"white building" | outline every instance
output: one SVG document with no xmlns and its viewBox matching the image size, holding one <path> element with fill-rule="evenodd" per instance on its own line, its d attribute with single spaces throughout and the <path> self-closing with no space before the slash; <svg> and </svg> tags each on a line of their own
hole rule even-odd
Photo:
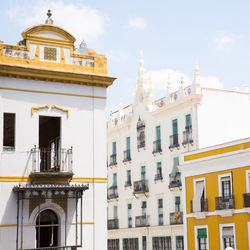
<svg viewBox="0 0 250 250">
<path fill-rule="evenodd" d="M 150 80 L 146 76 L 146 71 L 144 67 L 144 62 L 141 54 L 138 76 L 133 104 L 125 107 L 121 104 L 118 111 L 112 113 L 108 122 L 107 136 L 108 142 L 108 249 L 140 250 L 159 249 L 184 249 L 182 187 L 180 173 L 178 167 L 180 153 L 189 151 L 230 140 L 249 136 L 250 119 L 249 112 L 250 108 L 249 93 L 237 91 L 201 87 L 198 65 L 195 67 L 194 80 L 190 85 L 184 88 L 182 83 L 176 91 L 174 85 L 169 78 L 165 97 L 159 100 L 155 100 Z"/>
<path fill-rule="evenodd" d="M 0 155 L 0 250 L 27 249 L 105 249 L 107 237 L 105 212 L 99 211 L 106 211 L 106 190 L 107 184 L 106 153 L 106 124 L 105 119 L 106 89 L 115 79 L 108 76 L 105 56 L 96 54 L 94 50 L 81 46 L 78 51 L 74 49 L 75 38 L 65 30 L 54 25 L 49 10 L 46 24 L 34 26 L 25 30 L 22 34 L 23 40 L 16 45 L 8 45 L 0 42 L 0 124 Z"/>
</svg>

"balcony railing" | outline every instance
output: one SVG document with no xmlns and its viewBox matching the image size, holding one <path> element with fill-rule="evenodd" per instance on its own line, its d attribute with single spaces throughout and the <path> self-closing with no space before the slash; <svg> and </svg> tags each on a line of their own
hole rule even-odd
<svg viewBox="0 0 250 250">
<path fill-rule="evenodd" d="M 124 157 L 123 162 L 131 161 L 131 157 L 130 150 L 125 150 L 124 153 Z"/>
<path fill-rule="evenodd" d="M 114 154 L 110 155 L 110 162 L 109 166 L 112 166 L 117 164 L 116 155 L 117 154 Z"/>
<path fill-rule="evenodd" d="M 128 220 L 128 228 L 132 228 L 132 217 L 129 217 Z"/>
<path fill-rule="evenodd" d="M 144 148 L 145 146 L 145 140 L 138 139 L 137 142 L 137 149 Z"/>
<path fill-rule="evenodd" d="M 178 138 L 178 134 L 174 134 L 169 137 L 170 142 L 169 149 L 171 149 L 177 147 L 178 149 L 179 145 Z"/>
<path fill-rule="evenodd" d="M 157 141 L 153 141 L 153 153 L 152 151 L 153 154 L 157 153 L 162 152 L 161 145 L 161 140 L 155 140 Z"/>
<path fill-rule="evenodd" d="M 200 199 L 201 211 L 197 211 L 200 212 L 208 212 L 208 199 Z M 193 200 L 191 200 L 190 203 L 190 210 L 192 214 L 193 212 Z"/>
<path fill-rule="evenodd" d="M 145 215 L 141 216 L 136 216 L 135 219 L 135 226 L 138 227 L 142 227 L 149 226 L 149 216 Z"/>
<path fill-rule="evenodd" d="M 117 219 L 109 219 L 107 224 L 108 230 L 117 229 L 119 228 L 119 220 Z"/>
<path fill-rule="evenodd" d="M 149 191 L 148 184 L 148 180 L 142 180 L 138 181 L 135 181 L 134 184 L 134 193 L 145 193 Z"/>
<path fill-rule="evenodd" d="M 154 181 L 155 179 L 155 181 L 158 180 L 162 180 L 163 178 L 162 174 L 158 173 L 155 175 Z"/>
<path fill-rule="evenodd" d="M 216 210 L 233 209 L 235 208 L 235 202 L 233 194 L 232 196 L 228 197 L 215 197 L 215 200 Z"/>
<path fill-rule="evenodd" d="M 117 186 L 112 186 L 108 188 L 107 198 L 110 199 L 114 199 L 119 197 L 118 192 Z"/>
<path fill-rule="evenodd" d="M 181 179 L 181 173 L 179 172 L 177 172 L 175 177 L 172 177 L 170 173 L 169 178 L 169 188 L 173 188 L 180 187 L 182 186 Z"/>
<path fill-rule="evenodd" d="M 244 207 L 250 207 L 250 193 L 247 193 L 243 194 L 244 203 Z"/>
<path fill-rule="evenodd" d="M 188 144 L 189 143 L 193 143 L 192 131 L 192 127 L 186 127 L 185 131 L 183 131 L 183 140 L 182 145 Z"/>
<path fill-rule="evenodd" d="M 61 150 L 48 149 L 35 147 L 31 149 L 32 165 L 32 172 L 30 173 L 30 177 L 31 177 L 33 181 L 39 177 L 40 178 L 51 178 L 51 177 L 55 178 L 57 177 L 69 179 L 73 177 L 72 167 L 73 163 L 72 158 L 72 148 L 68 149 L 59 149 Z"/>
<path fill-rule="evenodd" d="M 170 225 L 181 224 L 183 224 L 183 212 L 172 212 L 174 213 L 170 213 Z"/>
<path fill-rule="evenodd" d="M 125 187 L 132 186 L 131 180 L 127 181 L 125 183 Z"/>
</svg>

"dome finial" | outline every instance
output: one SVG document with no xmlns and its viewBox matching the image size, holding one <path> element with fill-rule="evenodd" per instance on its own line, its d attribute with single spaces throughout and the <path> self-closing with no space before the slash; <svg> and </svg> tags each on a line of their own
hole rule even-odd
<svg viewBox="0 0 250 250">
<path fill-rule="evenodd" d="M 48 10 L 47 14 L 48 18 L 46 19 L 45 24 L 53 24 L 53 21 L 51 17 L 52 15 L 51 10 Z"/>
</svg>

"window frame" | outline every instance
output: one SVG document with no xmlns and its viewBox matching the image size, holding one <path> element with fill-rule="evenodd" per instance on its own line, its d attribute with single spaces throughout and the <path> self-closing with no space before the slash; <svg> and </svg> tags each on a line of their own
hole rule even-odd
<svg viewBox="0 0 250 250">
<path fill-rule="evenodd" d="M 194 197 L 194 196 L 196 193 L 197 182 L 199 182 L 203 181 L 204 183 L 204 199 L 206 199 L 206 178 L 204 177 L 200 178 L 198 178 L 193 180 L 193 199 Z"/>
<path fill-rule="evenodd" d="M 198 240 L 197 235 L 198 237 L 198 229 L 206 229 L 207 235 L 207 242 L 208 250 L 209 250 L 209 236 L 208 225 L 198 225 L 200 226 L 196 226 L 194 227 L 195 233 L 195 250 L 199 250 Z"/>
<path fill-rule="evenodd" d="M 227 223 L 223 224 L 219 224 L 220 234 L 220 249 L 223 250 L 224 250 L 223 241 L 223 228 L 226 227 L 233 227 L 234 241 L 234 249 L 237 249 L 236 240 L 235 224 L 236 223 Z"/>
<path fill-rule="evenodd" d="M 3 112 L 2 121 L 3 130 L 2 131 L 2 143 L 3 151 L 14 151 L 16 148 L 16 113 L 12 112 Z M 13 146 L 11 145 L 5 145 L 4 141 L 5 137 L 4 138 L 5 130 L 5 114 L 12 115 L 14 116 L 14 128 L 13 135 L 14 139 L 13 137 L 14 144 Z"/>
<path fill-rule="evenodd" d="M 218 180 L 219 192 L 219 197 L 223 197 L 222 188 L 222 179 L 226 177 L 230 177 L 230 187 L 231 195 L 230 193 L 231 197 L 233 195 L 233 191 L 232 178 L 232 173 L 230 172 L 231 173 L 222 174 L 218 176 Z"/>
</svg>

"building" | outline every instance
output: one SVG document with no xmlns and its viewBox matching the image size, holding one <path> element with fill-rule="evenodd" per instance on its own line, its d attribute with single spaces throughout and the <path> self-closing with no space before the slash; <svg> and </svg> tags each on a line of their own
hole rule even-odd
<svg viewBox="0 0 250 250">
<path fill-rule="evenodd" d="M 241 115 L 249 113 L 249 94 L 244 91 L 234 91 L 222 89 L 215 89 L 201 86 L 198 65 L 195 66 L 194 80 L 185 87 L 181 84 L 177 89 L 170 76 L 167 83 L 165 96 L 159 100 L 155 100 L 150 80 L 147 76 L 141 54 L 138 75 L 134 96 L 134 102 L 125 108 L 121 103 L 119 109 L 111 114 L 108 122 L 107 135 L 108 143 L 107 147 L 108 187 L 108 249 L 140 250 L 159 249 L 170 249 L 177 250 L 184 249 L 183 209 L 181 173 L 178 167 L 180 154 L 217 143 L 221 143 L 228 139 L 232 140 L 249 135 L 250 117 Z"/>
<path fill-rule="evenodd" d="M 218 145 L 183 154 L 181 158 L 181 167 L 183 187 L 184 213 L 184 225 L 186 238 L 185 239 L 185 249 L 219 249 L 223 250 L 227 247 L 232 247 L 233 249 L 242 250 L 250 249 L 250 138 L 249 138 Z"/>
<path fill-rule="evenodd" d="M 102 249 L 106 242 L 106 213 L 99 214 L 99 210 L 106 211 L 106 199 L 107 171 L 105 163 L 106 159 L 106 123 L 105 119 L 106 89 L 115 79 L 108 76 L 105 56 L 96 54 L 94 50 L 87 48 L 83 42 L 78 50 L 74 48 L 75 38 L 67 31 L 54 25 L 49 10 L 46 23 L 28 28 L 22 34 L 23 39 L 16 45 L 10 45 L 0 42 L 0 123 L 4 125 L 0 127 L 0 246 L 0 250 L 28 249 Z"/>
</svg>

